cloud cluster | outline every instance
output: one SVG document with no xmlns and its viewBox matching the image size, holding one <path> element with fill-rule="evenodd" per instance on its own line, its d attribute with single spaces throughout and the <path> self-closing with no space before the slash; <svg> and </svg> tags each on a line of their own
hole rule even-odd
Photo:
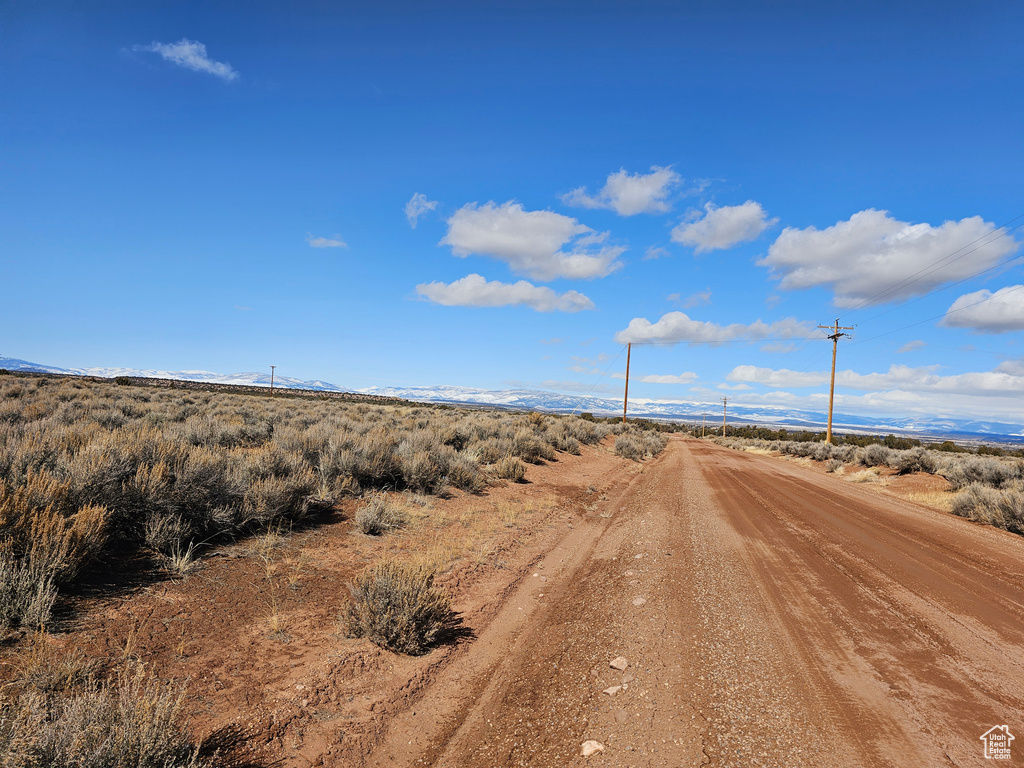
<svg viewBox="0 0 1024 768">
<path fill-rule="evenodd" d="M 792 290 L 823 286 L 831 288 L 836 306 L 847 307 L 887 303 L 926 293 L 939 285 L 971 276 L 998 263 L 1017 249 L 1019 243 L 1008 237 L 998 237 L 996 227 L 977 216 L 944 223 L 936 227 L 926 224 L 912 224 L 894 219 L 885 211 L 867 209 L 822 230 L 811 227 L 804 229 L 786 228 L 769 248 L 768 255 L 757 264 L 771 268 L 773 275 L 781 280 L 781 289 Z M 948 258 L 970 252 L 969 258 Z"/>
<path fill-rule="evenodd" d="M 609 175 L 604 186 L 595 196 L 591 196 L 585 187 L 579 187 L 562 196 L 562 200 L 566 205 L 595 209 L 610 209 L 622 216 L 630 216 L 643 213 L 656 213 L 667 212 L 670 208 L 668 197 L 672 190 L 680 184 L 683 179 L 669 167 L 652 166 L 649 174 L 630 174 L 624 168 Z"/>
<path fill-rule="evenodd" d="M 634 382 L 660 384 L 689 384 L 698 378 L 697 374 L 693 372 L 686 372 L 677 375 L 665 374 L 631 375 L 629 381 Z M 612 373 L 611 378 L 620 379 L 625 379 L 625 372 Z"/>
<path fill-rule="evenodd" d="M 526 306 L 541 312 L 559 311 L 572 313 L 584 310 L 594 309 L 594 304 L 588 297 L 574 290 L 559 294 L 547 287 L 536 286 L 526 281 L 519 281 L 513 284 L 487 280 L 479 274 L 472 274 L 448 284 L 438 281 L 416 285 L 416 293 L 433 302 L 447 306 L 481 307 Z"/>
<path fill-rule="evenodd" d="M 412 197 L 405 206 L 404 211 L 411 228 L 415 229 L 420 216 L 437 208 L 440 202 L 428 200 L 425 194 L 419 193 L 414 193 Z"/>
<path fill-rule="evenodd" d="M 740 243 L 754 240 L 764 231 L 778 222 L 778 218 L 769 219 L 767 213 L 758 202 L 749 200 L 740 205 L 718 207 L 711 203 L 705 205 L 703 216 L 697 212 L 672 230 L 671 237 L 673 241 L 694 248 L 696 253 L 701 253 L 730 248 Z"/>
<path fill-rule="evenodd" d="M 471 203 L 464 206 L 448 219 L 448 231 L 440 244 L 450 246 L 455 256 L 464 257 L 474 254 L 488 256 L 506 262 L 514 272 L 542 281 L 564 278 L 574 279 L 604 277 L 622 266 L 616 259 L 625 251 L 624 247 L 603 245 L 608 233 L 597 233 L 577 220 L 551 211 L 528 211 L 513 200 L 500 205 L 490 202 L 483 205 Z"/>
<path fill-rule="evenodd" d="M 147 46 L 135 45 L 132 50 L 156 53 L 164 59 L 177 65 L 193 71 L 208 73 L 229 82 L 238 79 L 239 75 L 228 63 L 215 61 L 208 57 L 205 44 L 184 38 L 176 43 L 166 43 L 154 42 Z"/>
<path fill-rule="evenodd" d="M 665 314 L 654 324 L 644 318 L 634 318 L 625 329 L 615 335 L 616 342 L 620 344 L 631 342 L 649 342 L 672 343 L 682 342 L 718 344 L 737 340 L 775 338 L 797 338 L 806 337 L 814 332 L 813 327 L 793 318 L 787 318 L 768 324 L 759 320 L 749 325 L 737 323 L 723 326 L 711 322 L 693 320 L 684 312 L 674 311 Z"/>
<path fill-rule="evenodd" d="M 1024 285 L 1014 285 L 1005 287 L 993 293 L 986 289 L 961 296 L 950 306 L 940 324 L 948 327 L 969 328 L 980 333 L 1003 333 L 1013 331 L 1024 330 Z"/>
<path fill-rule="evenodd" d="M 893 365 L 884 373 L 860 374 L 850 370 L 836 371 L 836 387 L 868 391 L 899 391 L 909 393 L 928 392 L 938 394 L 982 396 L 1004 396 L 1018 393 L 1024 385 L 1024 370 L 1019 370 L 1012 364 L 1005 363 L 991 372 L 974 372 L 942 376 L 936 373 L 940 366 L 911 367 L 903 365 Z M 726 377 L 730 381 L 751 383 L 780 388 L 820 387 L 829 385 L 830 371 L 804 372 L 742 365 L 734 368 Z"/>
<path fill-rule="evenodd" d="M 348 245 L 341 239 L 340 235 L 336 234 L 332 237 L 314 236 L 308 232 L 306 238 L 308 244 L 312 247 L 317 248 L 344 248 Z"/>
</svg>

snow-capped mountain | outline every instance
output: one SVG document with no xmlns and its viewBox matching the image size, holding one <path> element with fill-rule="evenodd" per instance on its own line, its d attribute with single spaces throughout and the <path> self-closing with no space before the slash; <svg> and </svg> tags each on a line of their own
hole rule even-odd
<svg viewBox="0 0 1024 768">
<path fill-rule="evenodd" d="M 237 385 L 270 387 L 271 377 L 268 373 L 251 372 L 224 374 L 205 371 L 169 371 L 145 369 L 119 368 L 76 368 L 66 369 L 43 365 L 17 359 L 0 357 L 0 368 L 15 371 L 78 375 L 111 378 L 122 376 L 167 379 Z M 349 391 L 328 382 L 317 380 L 307 381 L 281 376 L 274 376 L 274 388 L 286 388 L 344 392 Z"/>
<path fill-rule="evenodd" d="M 489 390 L 455 386 L 428 387 L 378 387 L 363 389 L 358 393 L 423 402 L 476 405 L 557 413 L 587 412 L 601 416 L 614 416 L 622 413 L 622 399 L 558 393 L 531 389 Z M 1020 443 L 1024 437 L 1024 425 L 993 421 L 915 416 L 888 418 L 835 413 L 833 421 L 834 431 L 879 434 L 892 433 L 931 438 L 953 438 Z M 170 371 L 121 368 L 82 368 L 66 369 L 0 356 L 0 370 L 80 375 L 109 378 L 126 376 L 266 387 L 270 386 L 270 374 L 256 372 L 225 374 L 202 371 Z M 775 428 L 823 430 L 828 419 L 825 413 L 791 408 L 766 406 L 750 407 L 730 402 L 728 410 L 729 423 L 761 425 Z M 638 399 L 629 400 L 629 416 L 700 423 L 705 416 L 709 426 L 717 426 L 721 418 L 720 406 L 695 401 Z M 274 387 L 341 392 L 351 391 L 320 380 L 307 381 L 275 375 Z"/>
<path fill-rule="evenodd" d="M 586 412 L 602 416 L 614 416 L 622 413 L 622 400 L 582 395 L 569 395 L 531 389 L 487 390 L 453 386 L 431 387 L 378 387 L 358 390 L 363 393 L 424 402 L 489 405 L 509 408 L 563 413 Z M 896 433 L 928 437 L 963 436 L 995 440 L 1024 437 L 1024 425 L 992 421 L 927 418 L 918 416 L 898 418 L 866 417 L 837 413 L 833 417 L 833 429 L 842 432 L 867 433 Z M 748 407 L 730 403 L 728 410 L 729 422 L 768 426 L 775 428 L 823 430 L 827 422 L 826 413 L 771 406 Z M 708 426 L 717 426 L 721 418 L 720 407 L 694 401 L 671 401 L 637 399 L 629 401 L 629 416 L 675 420 L 699 423 L 706 415 Z"/>
</svg>

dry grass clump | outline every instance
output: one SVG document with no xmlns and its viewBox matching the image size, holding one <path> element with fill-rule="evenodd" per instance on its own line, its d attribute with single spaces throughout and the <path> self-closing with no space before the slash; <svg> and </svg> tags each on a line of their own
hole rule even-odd
<svg viewBox="0 0 1024 768">
<path fill-rule="evenodd" d="M 183 574 L 194 564 L 202 543 L 238 538 L 281 524 L 289 525 L 348 497 L 384 490 L 443 496 L 457 490 L 477 494 L 494 476 L 517 471 L 506 457 L 529 463 L 557 460 L 558 452 L 576 453 L 623 429 L 574 417 L 463 410 L 422 406 L 384 406 L 129 386 L 73 380 L 0 376 L 0 627 L 45 623 L 58 590 L 99 554 L 147 551 L 171 573 Z M 627 432 L 641 442 L 640 456 L 659 451 L 656 439 L 632 427 Z"/>
<path fill-rule="evenodd" d="M 969 485 L 954 497 L 952 505 L 952 513 L 977 521 L 1018 533 L 1024 533 L 1024 487 L 1002 490 L 992 488 L 976 483 Z"/>
<path fill-rule="evenodd" d="M 61 512 L 67 488 L 51 480 L 29 472 L 24 486 L 15 489 L 0 479 L 0 632 L 19 625 L 40 626 L 48 623 L 59 585 L 72 580 L 79 570 L 103 547 L 108 514 L 106 508 L 87 504 L 73 511 Z M 56 499 L 57 503 L 47 503 L 48 499 Z"/>
<path fill-rule="evenodd" d="M 515 456 L 507 455 L 499 460 L 495 466 L 495 473 L 499 478 L 512 480 L 514 482 L 521 482 L 525 477 L 526 471 L 526 467 L 522 460 Z"/>
<path fill-rule="evenodd" d="M 424 654 L 457 630 L 459 623 L 457 615 L 452 611 L 449 598 L 444 591 L 433 586 L 434 572 L 429 567 L 390 560 L 383 560 L 357 576 L 350 588 L 352 600 L 347 607 L 343 619 L 350 637 L 365 637 L 380 647 L 399 653 L 414 655 Z"/>
<path fill-rule="evenodd" d="M 1024 463 L 1016 460 L 1007 460 L 991 457 L 964 456 L 958 453 L 945 458 L 938 466 L 937 473 L 946 478 L 954 489 L 963 489 L 974 483 L 994 488 L 1008 488 L 1024 476 Z"/>
<path fill-rule="evenodd" d="M 0 765 L 22 768 L 51 768 L 58 766 L 72 768 L 201 768 L 208 764 L 199 758 L 199 746 L 185 725 L 183 707 L 184 687 L 155 679 L 141 667 L 127 669 L 109 683 L 84 682 L 79 688 L 49 693 L 28 687 L 18 695 L 0 694 Z"/>
<path fill-rule="evenodd" d="M 638 433 L 630 431 L 623 433 L 616 437 L 614 448 L 615 453 L 621 457 L 638 461 L 658 455 L 664 448 L 667 443 L 666 439 L 659 433 L 647 431 Z"/>
<path fill-rule="evenodd" d="M 366 535 L 378 536 L 407 525 L 408 517 L 402 509 L 393 505 L 384 494 L 375 494 L 357 510 L 354 521 L 356 529 Z"/>
</svg>

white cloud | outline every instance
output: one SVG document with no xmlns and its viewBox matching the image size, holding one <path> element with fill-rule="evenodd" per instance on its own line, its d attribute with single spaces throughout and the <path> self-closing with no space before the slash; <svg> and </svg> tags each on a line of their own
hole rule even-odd
<svg viewBox="0 0 1024 768">
<path fill-rule="evenodd" d="M 1024 357 L 1019 359 L 1007 360 L 999 364 L 994 370 L 999 373 L 1003 373 L 1019 377 L 1024 378 Z"/>
<path fill-rule="evenodd" d="M 933 227 L 928 224 L 912 224 L 894 219 L 885 211 L 867 209 L 822 230 L 811 227 L 805 229 L 785 228 L 769 249 L 768 255 L 757 264 L 771 268 L 774 277 L 781 278 L 781 288 L 788 290 L 827 286 L 833 289 L 835 305 L 843 307 L 891 302 L 925 293 L 944 283 L 965 278 L 995 265 L 1017 249 L 1019 243 L 1008 237 L 996 238 L 997 229 L 977 216 Z M 952 260 L 946 257 L 969 253 L 969 257 Z M 987 244 L 974 242 L 985 237 Z"/>
<path fill-rule="evenodd" d="M 903 354 L 918 350 L 926 346 L 926 342 L 922 340 L 915 340 L 908 342 L 902 346 L 897 350 L 897 354 Z"/>
<path fill-rule="evenodd" d="M 687 384 L 692 382 L 698 378 L 697 374 L 693 372 L 686 372 L 676 375 L 667 374 L 659 375 L 655 374 L 643 375 L 630 375 L 630 381 L 635 382 L 659 384 Z M 624 371 L 611 374 L 611 378 L 621 379 L 625 379 Z"/>
<path fill-rule="evenodd" d="M 657 246 L 649 246 L 646 250 L 642 260 L 651 260 L 670 256 L 671 254 L 667 249 Z"/>
<path fill-rule="evenodd" d="M 940 324 L 949 327 L 969 328 L 980 333 L 1002 333 L 1024 329 L 1024 285 L 1016 285 L 1003 288 L 993 293 L 986 289 L 960 296 L 949 308 Z"/>
<path fill-rule="evenodd" d="M 740 339 L 787 338 L 802 338 L 814 333 L 812 327 L 791 317 L 769 324 L 759 320 L 749 325 L 736 323 L 725 326 L 706 321 L 695 321 L 683 312 L 675 311 L 665 314 L 654 324 L 644 318 L 634 318 L 627 328 L 615 335 L 616 342 L 622 344 L 641 341 L 670 343 L 683 342 L 717 344 Z"/>
<path fill-rule="evenodd" d="M 727 249 L 740 243 L 755 240 L 764 230 L 778 223 L 778 218 L 768 219 L 767 213 L 759 203 L 749 200 L 740 205 L 717 207 L 711 203 L 706 204 L 703 216 L 696 212 L 691 213 L 687 220 L 675 227 L 671 233 L 672 241 L 694 247 L 696 253 Z"/>
<path fill-rule="evenodd" d="M 518 203 L 510 201 L 500 205 L 491 202 L 481 205 L 473 203 L 462 206 L 448 221 L 449 231 L 440 243 L 451 246 L 454 256 L 465 257 L 474 254 L 489 256 L 506 262 L 514 272 L 544 281 L 560 278 L 587 278 L 604 277 L 623 265 L 616 260 L 626 249 L 622 247 L 603 245 L 608 233 L 598 233 L 574 219 L 551 211 L 527 211 Z"/>
<path fill-rule="evenodd" d="M 539 383 L 539 387 L 543 389 L 550 389 L 566 391 L 577 393 L 598 393 L 607 394 L 620 392 L 620 389 L 609 387 L 605 385 L 570 381 L 550 380 L 546 380 Z"/>
<path fill-rule="evenodd" d="M 678 293 L 670 294 L 667 298 L 668 301 L 679 305 L 686 309 L 702 306 L 711 303 L 711 292 L 709 288 L 693 294 L 684 298 Z"/>
<path fill-rule="evenodd" d="M 681 177 L 669 167 L 652 166 L 649 174 L 630 174 L 624 169 L 609 175 L 605 184 L 596 196 L 590 196 L 585 187 L 580 187 L 562 196 L 562 201 L 568 205 L 587 208 L 599 208 L 615 210 L 620 216 L 629 216 L 644 213 L 667 212 L 670 208 L 667 198 L 672 190 L 682 182 Z"/>
<path fill-rule="evenodd" d="M 594 304 L 588 297 L 574 290 L 559 294 L 547 287 L 540 287 L 524 281 L 511 284 L 488 280 L 477 274 L 471 274 L 450 284 L 435 282 L 416 285 L 417 293 L 433 302 L 447 306 L 486 307 L 515 306 L 527 306 L 541 312 L 561 311 L 572 312 L 594 309 Z"/>
<path fill-rule="evenodd" d="M 789 353 L 794 351 L 799 347 L 795 343 L 789 342 L 771 342 L 760 347 L 761 351 L 768 353 L 773 353 L 780 354 Z"/>
<path fill-rule="evenodd" d="M 405 214 L 409 223 L 411 228 L 415 229 L 420 216 L 436 209 L 438 205 L 438 201 L 432 201 L 427 199 L 426 195 L 419 193 L 414 193 L 412 197 L 405 206 Z"/>
<path fill-rule="evenodd" d="M 178 42 L 169 44 L 154 42 L 147 46 L 135 45 L 132 50 L 156 53 L 166 60 L 190 70 L 211 74 L 228 82 L 238 79 L 239 75 L 228 63 L 215 61 L 209 58 L 204 44 L 184 38 Z"/>
<path fill-rule="evenodd" d="M 836 371 L 836 387 L 868 391 L 899 391 L 911 393 L 929 393 L 955 395 L 969 395 L 978 397 L 1003 396 L 1019 392 L 1024 385 L 1024 371 L 1015 371 L 1011 365 L 988 372 L 974 372 L 943 376 L 936 373 L 939 366 L 910 367 L 903 365 L 892 365 L 887 372 L 862 374 L 850 370 Z M 742 365 L 734 368 L 726 377 L 730 381 L 754 383 L 777 388 L 793 388 L 829 385 L 830 371 L 804 372 Z"/>
<path fill-rule="evenodd" d="M 311 233 L 307 233 L 306 239 L 308 244 L 312 247 L 317 248 L 344 248 L 348 246 L 340 237 L 337 233 L 332 237 L 324 237 L 320 236 L 314 237 Z"/>
</svg>

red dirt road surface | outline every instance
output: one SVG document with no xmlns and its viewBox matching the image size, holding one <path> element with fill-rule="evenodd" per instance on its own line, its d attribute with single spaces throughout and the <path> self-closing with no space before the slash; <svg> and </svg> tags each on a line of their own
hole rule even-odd
<svg viewBox="0 0 1024 768">
<path fill-rule="evenodd" d="M 389 718 L 374 749 L 360 758 L 365 765 L 478 768 L 505 766 L 985 766 L 981 734 L 1003 723 L 1020 739 L 1010 764 L 1024 761 L 1024 538 L 899 500 L 777 459 L 737 452 L 697 440 L 674 438 L 664 453 L 627 481 L 615 484 L 593 514 L 551 541 L 474 630 L 478 638 L 456 648 L 404 710 Z M 600 741 L 604 751 L 583 758 L 581 744 Z M 624 671 L 609 666 L 619 656 L 629 661 Z"/>
</svg>

